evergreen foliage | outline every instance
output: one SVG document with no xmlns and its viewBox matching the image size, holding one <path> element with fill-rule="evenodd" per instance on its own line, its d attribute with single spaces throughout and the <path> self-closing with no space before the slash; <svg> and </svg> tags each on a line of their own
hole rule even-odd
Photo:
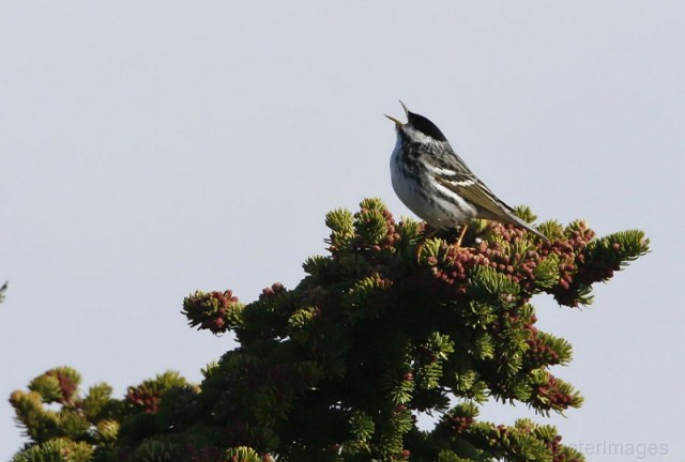
<svg viewBox="0 0 685 462">
<path fill-rule="evenodd" d="M 276 282 L 251 303 L 243 304 L 229 291 L 192 294 L 183 301 L 183 312 L 191 326 L 214 333 L 233 332 L 240 345 L 203 369 L 204 379 L 198 387 L 189 384 L 177 374 L 169 372 L 130 388 L 124 400 L 113 399 L 108 385 L 95 385 L 81 398 L 78 373 L 70 368 L 56 368 L 34 379 L 26 391 L 15 391 L 10 399 L 20 425 L 32 441 L 11 462 L 64 461 L 182 461 L 384 462 L 409 460 L 418 462 L 527 461 L 582 461 L 584 456 L 563 444 L 555 428 L 523 418 L 510 427 L 478 420 L 478 404 L 492 399 L 526 404 L 543 415 L 581 406 L 582 397 L 570 384 L 550 373 L 550 367 L 571 361 L 571 344 L 537 328 L 531 297 L 542 292 L 553 296 L 561 305 L 575 307 L 592 303 L 591 284 L 610 279 L 619 269 L 648 251 L 648 242 L 641 231 L 625 231 L 598 239 L 582 220 L 564 227 L 553 221 L 539 227 L 550 240 L 548 244 L 515 227 L 474 219 L 461 249 L 455 246 L 457 232 L 443 232 L 426 242 L 417 258 L 416 252 L 424 227 L 411 219 L 396 222 L 379 199 L 365 199 L 356 214 L 340 209 L 327 214 L 329 255 L 306 259 L 304 279 L 290 291 Z M 431 432 L 416 427 L 416 412 L 428 412 L 440 417 Z M 527 208 L 517 210 L 521 218 L 535 219 Z"/>
</svg>

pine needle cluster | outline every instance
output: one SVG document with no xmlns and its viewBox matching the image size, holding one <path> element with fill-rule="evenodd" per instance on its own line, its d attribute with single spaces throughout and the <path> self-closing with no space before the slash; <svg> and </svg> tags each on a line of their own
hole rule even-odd
<svg viewBox="0 0 685 462">
<path fill-rule="evenodd" d="M 215 333 L 233 332 L 240 345 L 203 370 L 205 379 L 196 387 L 171 372 L 131 388 L 123 400 L 112 399 L 107 385 L 94 386 L 82 399 L 78 392 L 79 374 L 68 368 L 55 369 L 33 380 L 27 392 L 17 391 L 11 397 L 18 421 L 32 441 L 12 462 L 35 462 L 47 460 L 108 461 L 365 462 L 374 461 L 459 462 L 492 460 L 566 462 L 585 460 L 578 451 L 563 445 L 555 428 L 523 418 L 510 427 L 478 420 L 479 404 L 491 400 L 528 405 L 543 416 L 581 406 L 582 396 L 572 386 L 551 372 L 552 367 L 570 363 L 572 352 L 570 343 L 536 327 L 537 317 L 530 300 L 536 294 L 547 293 L 564 306 L 590 305 L 592 284 L 606 281 L 631 261 L 648 252 L 648 242 L 641 231 L 625 231 L 598 239 L 582 220 L 564 226 L 552 221 L 539 226 L 551 242 L 545 243 L 518 228 L 474 219 L 461 248 L 456 246 L 457 233 L 444 232 L 424 244 L 417 259 L 417 246 L 423 237 L 423 225 L 409 219 L 397 222 L 379 199 L 365 199 L 355 214 L 343 209 L 330 212 L 325 219 L 330 231 L 327 255 L 311 257 L 304 262 L 305 278 L 291 290 L 278 283 L 264 289 L 258 300 L 244 305 L 231 291 L 197 292 L 184 299 L 183 312 L 191 326 Z M 424 432 L 416 425 L 419 413 L 429 413 L 437 418 L 434 428 Z M 534 219 L 528 208 L 517 210 L 524 219 Z M 55 402 L 60 409 L 48 409 Z"/>
</svg>

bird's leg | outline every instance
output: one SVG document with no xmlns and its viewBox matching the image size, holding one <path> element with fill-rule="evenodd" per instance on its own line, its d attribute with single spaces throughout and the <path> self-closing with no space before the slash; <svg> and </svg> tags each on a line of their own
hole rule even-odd
<svg viewBox="0 0 685 462">
<path fill-rule="evenodd" d="M 468 228 L 468 224 L 464 224 L 463 226 L 456 244 L 457 248 L 461 248 L 461 244 L 464 237 Z"/>
<path fill-rule="evenodd" d="M 424 231 L 424 236 L 419 242 L 416 247 L 415 254 L 417 262 L 420 260 L 420 255 L 423 247 L 427 239 L 432 238 L 440 230 L 431 227 L 426 224 Z"/>
</svg>

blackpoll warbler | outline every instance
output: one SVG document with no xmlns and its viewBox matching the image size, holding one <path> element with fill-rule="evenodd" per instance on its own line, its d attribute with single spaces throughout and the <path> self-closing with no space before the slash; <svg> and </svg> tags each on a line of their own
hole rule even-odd
<svg viewBox="0 0 685 462">
<path fill-rule="evenodd" d="M 408 120 L 406 124 L 390 116 L 386 116 L 396 124 L 397 140 L 390 162 L 392 183 L 394 190 L 402 202 L 414 213 L 436 231 L 467 224 L 470 219 L 481 218 L 516 225 L 548 241 L 547 237 L 516 216 L 512 208 L 500 200 L 481 180 L 477 178 L 452 148 L 444 135 L 437 126 L 425 117 L 409 111 L 400 100 Z M 458 244 L 459 246 L 466 230 L 464 225 Z"/>
</svg>

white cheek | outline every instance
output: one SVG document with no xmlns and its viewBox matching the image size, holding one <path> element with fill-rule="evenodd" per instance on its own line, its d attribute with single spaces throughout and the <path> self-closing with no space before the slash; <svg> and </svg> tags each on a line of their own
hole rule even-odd
<svg viewBox="0 0 685 462">
<path fill-rule="evenodd" d="M 405 131 L 414 142 L 430 144 L 439 143 L 439 142 L 419 131 L 411 127 L 406 127 Z"/>
</svg>

